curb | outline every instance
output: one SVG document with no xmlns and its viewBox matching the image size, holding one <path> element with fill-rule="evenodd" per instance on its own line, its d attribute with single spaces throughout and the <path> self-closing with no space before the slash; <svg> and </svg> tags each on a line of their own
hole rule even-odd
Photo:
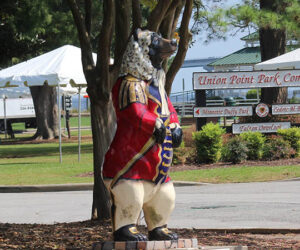
<svg viewBox="0 0 300 250">
<path fill-rule="evenodd" d="M 40 185 L 35 185 L 13 186 L 0 186 L 0 193 L 15 193 L 36 192 L 56 192 L 77 191 L 88 191 L 93 190 L 93 183 L 85 183 L 81 184 L 62 184 Z M 175 187 L 188 186 L 196 186 L 205 185 L 204 183 L 176 181 L 177 182 L 173 182 Z"/>
<path fill-rule="evenodd" d="M 0 193 L 13 193 L 34 192 L 53 192 L 74 191 L 84 191 L 93 190 L 93 184 L 85 183 L 83 184 L 62 184 L 44 185 L 40 185 L 26 186 L 28 185 L 20 186 L 0 186 Z"/>
<path fill-rule="evenodd" d="M 252 234 L 300 234 L 300 228 L 275 228 L 235 228 L 237 229 L 231 228 L 227 229 L 223 228 L 219 228 L 201 229 L 193 228 L 193 230 L 201 232 L 213 232 L 221 234 L 233 233 L 238 234 L 243 234 L 247 233 Z"/>
</svg>

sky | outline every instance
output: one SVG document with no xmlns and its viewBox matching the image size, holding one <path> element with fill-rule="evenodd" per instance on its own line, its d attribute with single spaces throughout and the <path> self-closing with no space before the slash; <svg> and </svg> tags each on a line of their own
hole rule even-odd
<svg viewBox="0 0 300 250">
<path fill-rule="evenodd" d="M 207 44 L 203 44 L 206 37 L 206 33 L 202 33 L 197 37 L 195 38 L 196 42 L 195 45 L 190 48 L 189 49 L 186 56 L 186 59 L 194 59 L 212 57 L 222 57 L 232 53 L 244 47 L 244 42 L 239 39 L 249 34 L 246 32 L 239 32 L 233 36 L 228 36 L 226 40 L 216 40 L 212 41 Z M 228 8 L 229 6 L 233 6 L 237 4 L 241 4 L 243 0 L 225 0 L 221 2 L 223 3 L 224 8 Z M 213 7 L 213 0 L 203 0 Z"/>
<path fill-rule="evenodd" d="M 248 34 L 249 33 L 239 33 L 232 37 L 228 37 L 225 42 L 224 40 L 218 41 L 212 41 L 208 44 L 204 44 L 203 42 L 198 40 L 187 52 L 186 58 L 184 59 L 196 59 L 212 57 L 222 57 L 232 53 L 244 47 L 245 42 L 240 40 L 240 38 L 241 38 Z"/>
</svg>

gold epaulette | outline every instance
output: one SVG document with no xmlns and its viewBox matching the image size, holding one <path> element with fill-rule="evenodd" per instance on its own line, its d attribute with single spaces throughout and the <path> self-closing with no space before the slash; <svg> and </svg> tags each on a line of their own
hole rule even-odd
<svg viewBox="0 0 300 250">
<path fill-rule="evenodd" d="M 134 77 L 130 76 L 126 76 L 123 80 L 120 87 L 119 94 L 119 108 L 122 109 L 126 108 L 128 106 L 132 103 L 136 103 L 136 102 L 144 104 L 148 103 L 147 99 L 146 90 L 146 83 L 143 81 Z"/>
</svg>

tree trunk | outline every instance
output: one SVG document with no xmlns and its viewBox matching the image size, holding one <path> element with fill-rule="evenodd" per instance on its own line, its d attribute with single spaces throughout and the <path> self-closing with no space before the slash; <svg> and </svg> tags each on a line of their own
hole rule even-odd
<svg viewBox="0 0 300 250">
<path fill-rule="evenodd" d="M 94 161 L 94 185 L 93 198 L 92 215 L 92 219 L 110 219 L 110 211 L 111 205 L 108 192 L 104 185 L 102 177 L 102 166 L 105 154 L 109 147 L 116 130 L 116 118 L 111 99 L 108 103 L 93 102 L 91 99 L 91 118 L 93 137 L 93 151 Z"/>
<path fill-rule="evenodd" d="M 285 53 L 286 35 L 285 30 L 273 29 L 269 27 L 264 27 L 259 30 L 260 43 L 261 57 L 262 61 L 268 60 L 283 54 Z M 287 103 L 287 88 L 262 88 L 261 95 L 261 101 L 267 104 L 282 103 Z M 274 11 L 278 11 L 283 6 L 277 6 L 273 0 L 260 0 L 260 5 L 261 9 L 269 10 Z"/>
<path fill-rule="evenodd" d="M 36 86 L 30 87 L 30 89 L 33 100 L 36 116 L 37 130 L 32 139 L 50 139 L 57 138 L 59 134 L 58 106 L 57 103 L 57 94 L 56 87 L 49 86 L 46 84 L 42 86 Z"/>
</svg>

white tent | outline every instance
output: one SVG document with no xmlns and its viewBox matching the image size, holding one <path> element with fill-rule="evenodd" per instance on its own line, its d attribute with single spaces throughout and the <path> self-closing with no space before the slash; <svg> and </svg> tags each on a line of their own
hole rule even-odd
<svg viewBox="0 0 300 250">
<path fill-rule="evenodd" d="M 0 71 L 0 88 L 16 87 L 12 89 L 18 89 L 18 87 L 31 86 L 42 86 L 46 81 L 49 86 L 58 86 L 58 97 L 62 92 L 72 94 L 78 93 L 79 95 L 85 91 L 82 89 L 86 84 L 86 82 L 83 71 L 81 57 L 81 49 L 71 45 L 66 45 L 59 48 L 39 56 Z M 79 160 L 80 158 L 80 116 L 79 119 L 79 136 L 78 134 L 79 142 Z M 60 150 L 60 161 L 62 161 L 61 156 L 61 135 L 59 132 Z M 59 102 L 59 127 L 60 125 L 60 98 L 58 98 Z M 94 60 L 96 61 L 96 54 L 93 53 Z M 79 103 L 79 117 L 80 115 L 80 101 Z"/>
<path fill-rule="evenodd" d="M 259 70 L 274 70 L 283 69 L 281 70 L 288 69 L 300 69 L 300 49 L 297 49 L 279 56 L 269 60 L 259 63 L 254 66 L 254 69 L 258 71 Z"/>
<path fill-rule="evenodd" d="M 58 86 L 65 87 L 61 90 L 73 94 L 78 92 L 76 89 L 72 88 L 71 83 L 75 86 L 79 84 L 87 84 L 83 72 L 81 58 L 81 49 L 71 45 L 66 45 L 59 48 L 39 56 L 0 71 L 0 87 L 15 85 L 22 87 L 24 82 L 24 86 L 40 86 L 47 82 L 51 86 Z M 96 61 L 96 55 L 94 52 L 93 56 Z"/>
</svg>

